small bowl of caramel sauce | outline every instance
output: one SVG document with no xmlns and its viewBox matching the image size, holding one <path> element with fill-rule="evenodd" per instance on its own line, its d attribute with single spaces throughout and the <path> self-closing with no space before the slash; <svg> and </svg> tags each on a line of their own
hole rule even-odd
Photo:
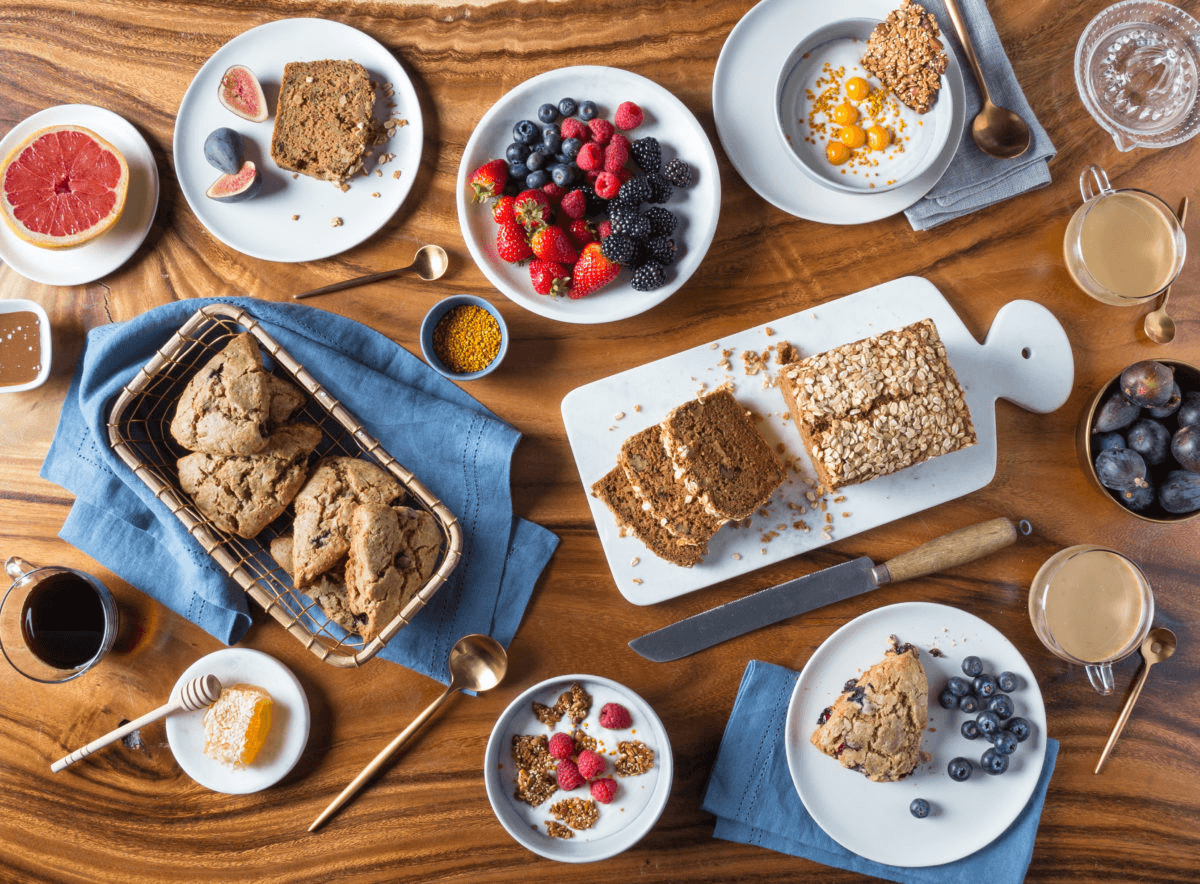
<svg viewBox="0 0 1200 884">
<path fill-rule="evenodd" d="M 0 393 L 22 392 L 40 386 L 49 375 L 51 360 L 51 346 L 50 323 L 45 311 L 38 303 L 25 299 L 0 299 Z"/>
</svg>

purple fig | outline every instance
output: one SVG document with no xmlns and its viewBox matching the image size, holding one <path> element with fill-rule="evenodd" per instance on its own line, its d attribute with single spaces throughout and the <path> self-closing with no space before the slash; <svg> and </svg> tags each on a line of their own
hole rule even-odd
<svg viewBox="0 0 1200 884">
<path fill-rule="evenodd" d="M 1147 360 L 1130 365 L 1121 373 L 1120 380 L 1121 391 L 1129 401 L 1138 406 L 1155 407 L 1164 405 L 1170 400 L 1173 391 L 1174 375 L 1173 369 L 1157 361 Z"/>
</svg>

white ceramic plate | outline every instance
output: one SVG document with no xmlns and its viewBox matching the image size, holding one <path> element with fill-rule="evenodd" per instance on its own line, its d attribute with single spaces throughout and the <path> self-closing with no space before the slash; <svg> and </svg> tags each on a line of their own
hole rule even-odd
<svg viewBox="0 0 1200 884">
<path fill-rule="evenodd" d="M 310 712 L 306 694 L 294 674 L 283 664 L 267 654 L 249 649 L 231 648 L 214 652 L 193 663 L 180 677 L 172 691 L 172 699 L 178 698 L 184 685 L 194 678 L 207 673 L 215 674 L 225 688 L 240 683 L 252 684 L 267 691 L 272 697 L 272 723 L 267 739 L 256 758 L 244 770 L 228 767 L 204 755 L 203 710 L 173 714 L 165 720 L 168 743 L 180 767 L 198 783 L 214 791 L 231 794 L 245 794 L 259 791 L 275 784 L 293 768 L 305 749 L 310 729 Z"/>
<path fill-rule="evenodd" d="M 803 170 L 774 130 L 776 85 L 780 71 L 792 50 L 812 32 L 835 21 L 848 18 L 870 18 L 882 21 L 896 6 L 895 0 L 850 0 L 844 3 L 830 3 L 823 0 L 762 0 L 738 22 L 724 44 L 713 77 L 713 110 L 719 138 L 734 167 L 752 189 L 773 205 L 797 217 L 829 224 L 861 224 L 889 217 L 913 205 L 933 187 L 951 163 L 960 140 L 965 111 L 965 87 L 955 54 L 951 50 L 943 82 L 954 102 L 950 134 L 935 163 L 909 183 L 884 192 L 850 193 L 823 186 Z"/>
<path fill-rule="evenodd" d="M 648 79 L 625 70 L 598 66 L 580 66 L 553 70 L 534 77 L 510 91 L 485 113 L 467 143 L 459 168 L 456 196 L 459 220 L 468 249 L 482 272 L 506 297 L 536 314 L 565 322 L 585 324 L 609 322 L 635 316 L 663 302 L 686 283 L 699 266 L 715 234 L 720 209 L 721 189 L 716 159 L 711 144 L 692 112 L 667 90 Z M 625 134 L 632 140 L 651 135 L 662 143 L 664 163 L 678 155 L 694 169 L 695 179 L 689 188 L 676 188 L 666 207 L 680 218 L 674 236 L 679 252 L 665 285 L 648 293 L 632 290 L 629 271 L 591 296 L 577 300 L 537 295 L 533 290 L 527 266 L 504 263 L 495 251 L 496 226 L 487 205 L 471 202 L 467 183 L 472 172 L 488 160 L 504 157 L 515 123 L 523 119 L 537 120 L 537 107 L 569 96 L 579 101 L 590 99 L 599 104 L 602 117 L 611 120 L 618 104 L 627 100 L 637 103 L 646 114 L 642 125 Z"/>
<path fill-rule="evenodd" d="M 388 49 L 369 36 L 349 26 L 321 19 L 298 18 L 273 21 L 249 30 L 224 45 L 200 68 L 184 95 L 177 114 L 173 148 L 177 176 L 188 205 L 213 236 L 242 253 L 271 261 L 294 262 L 323 259 L 355 246 L 381 229 L 401 206 L 413 186 L 418 171 L 423 139 L 422 116 L 416 92 L 404 69 Z M 366 166 L 370 175 L 354 177 L 345 193 L 336 184 L 281 170 L 269 157 L 274 115 L 261 123 L 249 122 L 222 107 L 217 96 L 223 73 L 233 64 L 247 65 L 260 80 L 270 109 L 275 111 L 284 65 L 292 61 L 312 61 L 325 59 L 355 60 L 363 66 L 377 86 L 376 119 L 381 122 L 392 115 L 407 121 L 386 144 L 373 149 Z M 204 194 L 221 173 L 204 159 L 203 146 L 208 134 L 220 127 L 229 127 L 243 135 L 246 159 L 254 161 L 264 179 L 260 194 L 238 203 L 221 203 Z M 376 164 L 380 151 L 396 155 L 388 163 Z M 395 92 L 390 101 L 383 93 L 389 83 Z M 330 226 L 335 217 L 343 220 L 340 226 Z"/>
<path fill-rule="evenodd" d="M 789 707 L 785 730 L 786 752 L 792 780 L 807 810 L 822 829 L 842 846 L 870 860 L 903 867 L 940 865 L 970 855 L 999 837 L 1026 807 L 1040 777 L 1046 748 L 1046 713 L 1035 676 L 1019 652 L 1001 633 L 981 619 L 953 607 L 928 603 L 903 603 L 868 612 L 838 629 L 815 651 L 800 674 Z M 892 635 L 917 647 L 929 681 L 930 705 L 929 728 L 921 745 L 933 758 L 904 779 L 893 783 L 875 783 L 824 755 L 808 741 L 822 711 L 841 694 L 844 684 L 883 658 Z M 1030 721 L 1032 734 L 1011 757 L 1007 772 L 998 776 L 985 775 L 977 762 L 990 743 L 961 737 L 960 726 L 970 715 L 941 708 L 936 698 L 950 676 L 962 674 L 961 661 L 968 655 L 979 656 L 989 672 L 1011 671 L 1019 677 L 1019 689 L 1011 694 L 1018 715 Z M 974 768 L 969 781 L 953 782 L 946 772 L 948 762 L 957 755 L 971 759 Z M 934 807 L 930 817 L 917 820 L 909 811 L 910 802 L 921 796 Z M 931 656 L 931 648 L 938 648 L 945 657 Z"/>
<path fill-rule="evenodd" d="M 22 240 L 4 223 L 0 221 L 0 258 L 20 274 L 33 281 L 51 285 L 81 285 L 97 279 L 119 268 L 135 253 L 145 239 L 155 216 L 159 194 L 159 173 L 150 147 L 137 129 L 122 117 L 104 108 L 77 104 L 55 106 L 36 113 L 17 124 L 0 142 L 0 159 L 6 158 L 23 140 L 37 130 L 53 125 L 76 124 L 92 130 L 108 141 L 122 153 L 129 167 L 130 175 L 126 204 L 118 221 L 111 229 L 94 240 L 67 249 L 44 249 Z"/>
<path fill-rule="evenodd" d="M 632 846 L 653 828 L 667 804 L 673 779 L 673 757 L 667 733 L 656 713 L 640 696 L 619 683 L 603 677 L 579 674 L 554 677 L 533 686 L 517 697 L 500 716 L 489 739 L 483 765 L 488 798 L 499 821 L 516 841 L 540 856 L 564 862 L 579 863 L 606 859 Z M 517 770 L 510 753 L 512 736 L 520 734 L 551 734 L 556 731 L 571 732 L 571 724 L 564 718 L 551 730 L 532 714 L 533 700 L 550 706 L 576 682 L 594 698 L 590 712 L 580 727 L 599 742 L 597 750 L 608 761 L 608 776 L 614 776 L 619 786 L 615 800 L 608 805 L 598 804 L 599 820 L 590 830 L 576 831 L 572 839 L 551 838 L 546 832 L 545 821 L 553 818 L 548 810 L 553 803 L 567 797 L 589 798 L 586 786 L 568 793 L 559 791 L 536 808 L 514 798 Z M 654 766 L 646 774 L 630 777 L 616 777 L 612 772 L 619 740 L 640 740 L 655 752 Z M 632 728 L 622 731 L 605 730 L 598 724 L 599 711 L 606 702 L 619 702 L 631 712 Z"/>
</svg>

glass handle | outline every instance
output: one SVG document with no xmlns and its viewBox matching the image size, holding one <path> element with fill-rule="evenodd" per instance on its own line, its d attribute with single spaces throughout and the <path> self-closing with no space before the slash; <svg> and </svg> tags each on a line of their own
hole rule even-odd
<svg viewBox="0 0 1200 884">
<path fill-rule="evenodd" d="M 37 568 L 18 556 L 11 556 L 5 563 L 5 570 L 9 577 L 15 581 L 21 579 L 37 569 Z"/>
<path fill-rule="evenodd" d="M 1104 169 L 1097 165 L 1091 163 L 1080 173 L 1080 188 L 1082 196 L 1085 202 L 1100 194 L 1112 192 L 1112 190 L 1108 177 Z"/>
<path fill-rule="evenodd" d="M 1113 671 L 1110 663 L 1105 662 L 1100 664 L 1092 664 L 1085 667 L 1088 678 L 1093 688 L 1102 695 L 1112 694 L 1114 690 L 1114 682 Z"/>
</svg>

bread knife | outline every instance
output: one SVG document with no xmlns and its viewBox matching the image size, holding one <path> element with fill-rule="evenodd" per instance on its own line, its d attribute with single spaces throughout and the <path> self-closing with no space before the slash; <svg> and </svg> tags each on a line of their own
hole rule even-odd
<svg viewBox="0 0 1200 884">
<path fill-rule="evenodd" d="M 1018 533 L 1029 535 L 1032 526 L 1024 519 L 1017 525 L 1004 516 L 959 529 L 932 540 L 877 566 L 865 556 L 794 579 L 692 616 L 630 641 L 629 646 L 643 657 L 654 662 L 666 662 L 679 659 L 733 638 L 797 615 L 867 592 L 885 584 L 924 576 L 981 558 L 1014 543 Z"/>
</svg>

